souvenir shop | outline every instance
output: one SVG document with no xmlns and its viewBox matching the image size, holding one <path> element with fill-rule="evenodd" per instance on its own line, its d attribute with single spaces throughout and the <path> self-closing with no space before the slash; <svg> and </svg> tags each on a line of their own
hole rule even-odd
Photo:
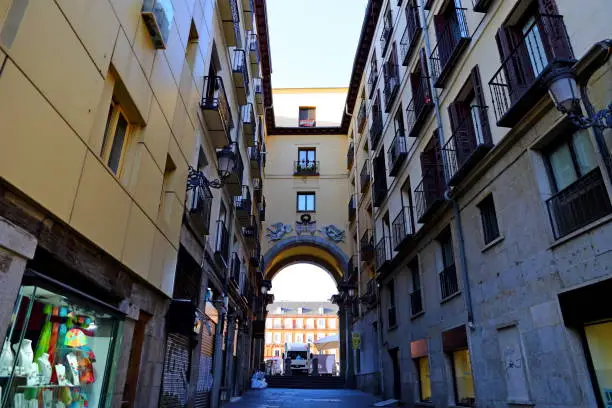
<svg viewBox="0 0 612 408">
<path fill-rule="evenodd" d="M 32 270 L 26 269 L 0 355 L 0 408 L 92 408 L 105 407 L 110 400 L 110 386 L 119 348 L 117 344 L 124 316 L 118 309 L 66 285 Z"/>
</svg>

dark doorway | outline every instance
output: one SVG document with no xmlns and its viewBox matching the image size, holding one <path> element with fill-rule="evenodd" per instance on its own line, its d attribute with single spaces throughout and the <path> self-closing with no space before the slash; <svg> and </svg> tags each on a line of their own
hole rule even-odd
<svg viewBox="0 0 612 408">
<path fill-rule="evenodd" d="M 389 349 L 389 354 L 392 361 L 393 375 L 393 398 L 401 401 L 401 374 L 399 356 L 399 348 Z"/>
</svg>

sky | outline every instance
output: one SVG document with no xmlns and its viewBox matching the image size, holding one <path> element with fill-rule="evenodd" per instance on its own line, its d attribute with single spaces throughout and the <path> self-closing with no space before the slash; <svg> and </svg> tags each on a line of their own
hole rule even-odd
<svg viewBox="0 0 612 408">
<path fill-rule="evenodd" d="M 330 299 L 332 295 L 338 293 L 335 282 L 329 273 L 323 269 L 314 265 L 303 263 L 289 266 L 278 272 L 272 281 L 272 288 L 270 293 L 274 294 L 275 301 L 326 301 Z"/>
<path fill-rule="evenodd" d="M 311 0 L 307 1 L 287 0 L 267 0 L 267 6 L 272 72 L 272 88 L 318 87 L 345 87 L 349 85 L 351 71 L 367 3 L 367 0 Z"/>
</svg>

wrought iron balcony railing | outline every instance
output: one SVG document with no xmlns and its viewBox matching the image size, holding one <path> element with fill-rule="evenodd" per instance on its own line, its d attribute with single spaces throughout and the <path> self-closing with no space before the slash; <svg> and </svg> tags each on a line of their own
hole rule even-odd
<svg viewBox="0 0 612 408">
<path fill-rule="evenodd" d="M 243 134 L 245 138 L 246 145 L 250 147 L 255 146 L 256 140 L 255 136 L 256 126 L 255 115 L 252 103 L 248 103 L 241 106 L 241 118 L 242 124 Z"/>
<path fill-rule="evenodd" d="M 571 45 L 562 16 L 541 14 L 536 16 L 533 23 L 524 33 L 522 37 L 511 50 L 502 49 L 503 60 L 500 67 L 489 82 L 489 86 L 493 102 L 493 106 L 498 126 L 512 127 L 522 118 L 547 91 L 542 82 L 544 74 L 549 71 L 553 64 L 571 66 L 575 60 Z M 506 41 L 500 41 L 504 47 Z"/>
<path fill-rule="evenodd" d="M 245 184 L 242 188 L 242 194 L 238 196 L 233 197 L 233 201 L 236 212 L 236 216 L 241 223 L 244 224 L 248 222 L 250 217 L 252 213 L 252 205 L 250 189 Z"/>
<path fill-rule="evenodd" d="M 356 216 L 357 205 L 355 195 L 351 195 L 351 196 L 348 203 L 348 218 L 350 222 L 354 221 L 354 220 Z"/>
<path fill-rule="evenodd" d="M 443 271 L 439 273 L 440 286 L 442 299 L 445 299 L 459 291 L 458 282 L 455 265 L 453 264 L 445 267 Z"/>
<path fill-rule="evenodd" d="M 370 138 L 371 150 L 375 151 L 382 137 L 383 125 L 382 114 L 379 112 L 373 114 L 372 119 L 372 124 L 370 128 Z"/>
<path fill-rule="evenodd" d="M 248 147 L 248 153 L 252 177 L 258 177 L 261 167 L 262 156 L 260 150 L 259 145 L 256 146 Z"/>
<path fill-rule="evenodd" d="M 249 221 L 246 226 L 242 226 L 242 234 L 247 244 L 252 247 L 258 242 L 259 232 L 258 224 L 256 217 L 253 215 L 251 215 Z"/>
<path fill-rule="evenodd" d="M 299 160 L 294 162 L 294 169 L 293 176 L 319 176 L 319 161 L 305 160 Z"/>
<path fill-rule="evenodd" d="M 227 46 L 234 46 L 239 47 L 241 46 L 240 23 L 239 9 L 238 8 L 237 0 L 220 0 L 218 4 L 220 12 L 225 40 Z"/>
<path fill-rule="evenodd" d="M 369 159 L 366 159 L 362 167 L 360 174 L 360 181 L 361 193 L 364 194 L 367 190 L 370 184 L 371 179 L 369 165 Z"/>
<path fill-rule="evenodd" d="M 438 88 L 442 88 L 452 68 L 461 54 L 466 48 L 471 38 L 465 14 L 465 8 L 455 7 L 453 11 L 454 15 L 446 19 L 446 22 L 440 27 L 436 28 L 437 43 L 432 52 L 431 58 L 434 81 L 434 86 Z"/>
<path fill-rule="evenodd" d="M 410 206 L 404 206 L 396 217 L 392 223 L 392 240 L 393 248 L 397 251 L 412 237 L 415 232 L 415 227 L 413 215 L 413 208 Z"/>
<path fill-rule="evenodd" d="M 255 102 L 258 114 L 264 115 L 264 106 L 263 87 L 263 83 L 261 78 L 259 77 L 254 77 L 253 80 L 253 84 L 255 96 Z"/>
<path fill-rule="evenodd" d="M 368 95 L 369 99 L 371 99 L 375 93 L 376 85 L 378 78 L 378 69 L 376 65 L 377 64 L 372 64 L 368 79 L 368 84 L 369 90 Z"/>
<path fill-rule="evenodd" d="M 234 166 L 224 178 L 224 185 L 232 196 L 237 196 L 241 194 L 243 181 L 244 166 L 237 142 L 232 142 L 230 145 L 216 151 L 218 158 L 230 156 L 234 159 Z"/>
<path fill-rule="evenodd" d="M 417 137 L 427 115 L 433 109 L 433 102 L 429 82 L 429 78 L 422 76 L 418 82 L 418 85 L 413 88 L 413 96 L 407 108 L 407 121 L 408 137 Z"/>
<path fill-rule="evenodd" d="M 262 178 L 258 177 L 256 177 L 252 179 L 252 182 L 254 199 L 257 204 L 260 204 L 263 196 L 263 183 Z"/>
<path fill-rule="evenodd" d="M 187 192 L 188 206 L 188 210 L 187 214 L 190 223 L 200 235 L 204 236 L 209 234 L 210 225 L 211 209 L 213 198 L 210 188 L 205 184 L 189 187 Z"/>
<path fill-rule="evenodd" d="M 376 246 L 376 269 L 378 273 L 384 273 L 386 269 L 389 265 L 393 257 L 393 251 L 391 247 L 390 238 L 385 236 L 383 236 L 378 242 Z"/>
<path fill-rule="evenodd" d="M 396 132 L 396 134 L 387 152 L 387 156 L 389 167 L 389 174 L 391 177 L 395 177 L 399 171 L 401 167 L 407 156 L 407 147 L 406 140 L 404 136 L 404 129 L 399 128 Z"/>
<path fill-rule="evenodd" d="M 385 21 L 385 23 L 382 30 L 380 39 L 381 43 L 382 56 L 383 55 L 384 56 L 389 45 L 393 29 L 392 24 Z"/>
<path fill-rule="evenodd" d="M 388 62 L 385 66 L 383 95 L 385 102 L 385 112 L 388 113 L 391 109 L 391 108 L 399 89 L 400 80 L 399 79 L 399 72 L 397 64 L 390 62 Z"/>
<path fill-rule="evenodd" d="M 554 195 L 546 201 L 550 220 L 553 228 L 555 238 L 558 239 L 571 233 L 607 215 L 612 213 L 612 207 L 601 172 L 599 168 L 595 168 L 576 181 Z"/>
<path fill-rule="evenodd" d="M 246 56 L 245 50 L 241 49 L 235 49 L 233 54 L 232 67 L 232 71 L 237 97 L 239 104 L 243 105 L 247 103 L 247 98 L 250 92 L 249 83 L 249 77 Z"/>
<path fill-rule="evenodd" d="M 416 47 L 418 36 L 422 30 L 420 24 L 418 13 L 418 7 L 411 5 L 406 8 L 407 25 L 400 41 L 401 57 L 402 65 L 407 66 L 409 65 L 409 61 L 413 51 Z"/>
<path fill-rule="evenodd" d="M 254 74 L 258 74 L 258 68 L 260 60 L 259 49 L 257 34 L 251 31 L 247 34 L 248 40 L 249 60 L 251 64 L 252 71 Z"/>
<path fill-rule="evenodd" d="M 349 144 L 349 146 L 347 152 L 347 169 L 349 170 L 352 168 L 354 160 L 354 144 L 352 140 Z"/>
<path fill-rule="evenodd" d="M 229 263 L 229 239 L 230 239 L 228 231 L 223 220 L 218 220 L 217 223 L 216 234 L 215 249 L 215 253 L 218 257 L 223 262 L 226 267 Z"/>
<path fill-rule="evenodd" d="M 445 187 L 444 180 L 440 180 L 440 176 L 432 175 L 433 176 L 424 177 L 415 189 L 416 208 L 417 218 L 420 223 L 426 223 L 429 213 L 434 211 L 444 200 L 444 193 Z M 436 174 L 440 171 L 435 170 Z"/>
<path fill-rule="evenodd" d="M 362 134 L 364 127 L 365 129 L 366 121 L 366 103 L 364 99 L 362 99 L 360 105 L 357 117 L 357 122 L 358 132 Z"/>
<path fill-rule="evenodd" d="M 218 76 L 210 77 L 205 75 L 204 80 L 204 85 L 202 93 L 201 106 L 204 120 L 215 148 L 221 148 L 228 145 L 231 140 L 231 136 L 230 132 L 234 125 L 225 89 L 222 78 Z"/>
<path fill-rule="evenodd" d="M 441 150 L 446 164 L 447 178 L 449 181 L 449 185 L 455 185 L 464 178 L 468 171 L 494 146 L 488 133 L 484 131 L 482 123 L 480 119 L 480 115 L 487 114 L 486 107 L 472 106 L 470 114 L 453 132 L 450 138 Z"/>
<path fill-rule="evenodd" d="M 360 240 L 360 248 L 361 260 L 366 263 L 370 262 L 374 259 L 375 253 L 374 239 L 370 230 L 366 230 L 362 236 Z"/>
</svg>

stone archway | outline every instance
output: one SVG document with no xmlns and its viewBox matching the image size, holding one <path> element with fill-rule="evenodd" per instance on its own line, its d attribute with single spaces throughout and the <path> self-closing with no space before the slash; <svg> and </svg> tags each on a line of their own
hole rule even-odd
<svg viewBox="0 0 612 408">
<path fill-rule="evenodd" d="M 348 272 L 350 259 L 346 253 L 336 244 L 322 237 L 308 235 L 306 236 L 292 236 L 280 240 L 267 250 L 263 257 L 264 280 L 272 280 L 276 274 L 287 266 L 298 263 L 310 263 L 327 270 L 338 285 L 342 283 Z M 350 378 L 352 378 L 352 358 L 346 358 L 353 353 L 350 343 L 349 321 L 351 321 L 350 310 L 343 301 L 338 303 L 340 324 L 338 330 L 341 345 L 340 351 L 341 375 L 345 377 L 347 386 L 352 387 Z"/>
</svg>

